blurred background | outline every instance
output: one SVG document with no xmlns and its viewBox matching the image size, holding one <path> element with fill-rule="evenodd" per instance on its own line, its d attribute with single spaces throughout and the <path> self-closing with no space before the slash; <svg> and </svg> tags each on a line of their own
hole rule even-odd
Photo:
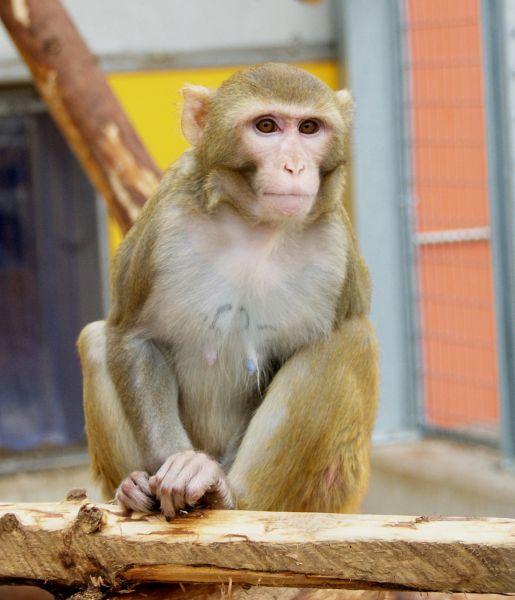
<svg viewBox="0 0 515 600">
<path fill-rule="evenodd" d="M 350 152 L 350 181 L 346 200 L 374 285 L 372 317 L 380 338 L 382 391 L 374 442 L 372 481 L 363 511 L 377 513 L 515 516 L 515 210 L 513 193 L 515 122 L 515 0 L 322 0 L 314 3 L 295 0 L 108 0 L 66 0 L 64 4 L 106 73 L 110 84 L 157 164 L 164 169 L 187 147 L 179 128 L 180 89 L 185 82 L 215 87 L 239 67 L 270 60 L 296 63 L 334 87 L 349 87 L 357 101 L 356 122 Z M 109 260 L 122 235 L 75 160 L 31 84 L 30 76 L 5 32 L 0 29 L 0 501 L 58 500 L 71 487 L 86 487 L 93 499 L 99 495 L 89 478 L 81 401 L 81 376 L 74 343 L 83 324 L 107 314 Z"/>
</svg>

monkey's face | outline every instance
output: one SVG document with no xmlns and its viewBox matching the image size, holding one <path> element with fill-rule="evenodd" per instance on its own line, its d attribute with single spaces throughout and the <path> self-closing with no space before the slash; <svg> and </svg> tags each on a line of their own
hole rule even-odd
<svg viewBox="0 0 515 600">
<path fill-rule="evenodd" d="M 240 156 L 246 156 L 246 164 L 251 164 L 253 168 L 246 170 L 247 180 L 255 198 L 247 208 L 257 217 L 264 220 L 291 219 L 303 219 L 311 210 L 319 192 L 320 182 L 320 167 L 329 145 L 332 135 L 330 124 L 302 108 L 277 105 L 262 106 L 267 112 L 259 111 L 244 121 L 238 128 L 242 146 Z"/>
<path fill-rule="evenodd" d="M 318 200 L 322 201 L 325 177 L 344 162 L 344 139 L 348 131 L 352 110 L 352 100 L 347 92 L 334 92 L 319 80 L 304 71 L 287 65 L 269 64 L 242 71 L 232 76 L 217 92 L 196 86 L 188 86 L 183 90 L 185 102 L 182 121 L 184 135 L 195 147 L 202 171 L 210 178 L 211 187 L 219 192 L 216 201 L 228 201 L 239 211 L 259 221 L 303 222 L 311 213 L 316 213 Z"/>
</svg>

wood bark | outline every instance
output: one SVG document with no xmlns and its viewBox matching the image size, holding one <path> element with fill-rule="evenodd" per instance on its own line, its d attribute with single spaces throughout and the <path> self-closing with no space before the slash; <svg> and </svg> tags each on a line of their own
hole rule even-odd
<svg viewBox="0 0 515 600">
<path fill-rule="evenodd" d="M 146 200 L 158 183 L 160 172 L 150 157 L 109 86 L 94 57 L 89 50 L 59 0 L 1 0 L 0 5 L 0 17 L 32 74 L 34 82 L 54 119 L 95 187 L 107 202 L 111 212 L 125 232 L 129 229 Z"/>
<path fill-rule="evenodd" d="M 93 504 L 81 498 L 60 503 L 0 504 L 0 582 L 29 582 L 52 588 L 83 589 L 93 586 L 114 591 L 144 584 L 169 584 L 173 582 L 243 584 L 270 586 L 334 588 L 379 590 L 392 589 L 502 594 L 515 593 L 515 521 L 508 519 L 488 519 L 412 517 L 198 510 L 167 523 L 161 515 L 132 514 L 113 504 Z"/>
</svg>

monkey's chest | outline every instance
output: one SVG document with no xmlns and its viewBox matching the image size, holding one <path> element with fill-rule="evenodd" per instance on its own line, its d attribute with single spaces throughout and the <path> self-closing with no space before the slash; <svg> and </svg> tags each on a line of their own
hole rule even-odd
<svg viewBox="0 0 515 600">
<path fill-rule="evenodd" d="M 235 230 L 232 222 L 229 231 L 220 228 L 220 223 L 212 230 L 205 226 L 198 233 L 193 224 L 186 223 L 171 239 L 167 254 L 171 260 L 161 263 L 155 289 L 147 308 L 146 318 L 150 321 L 154 336 L 166 342 L 172 350 L 173 364 L 180 391 L 181 418 L 194 445 L 218 457 L 230 455 L 232 446 L 237 444 L 275 368 L 303 345 L 328 333 L 333 326 L 337 302 L 345 274 L 345 244 L 337 237 L 314 236 L 313 244 L 293 237 L 280 244 L 270 244 L 270 239 Z"/>
<path fill-rule="evenodd" d="M 229 374 L 234 378 L 258 376 L 273 360 L 286 358 L 304 343 L 322 336 L 331 330 L 334 319 L 336 304 L 343 280 L 344 258 L 333 251 L 326 251 L 311 247 L 300 253 L 292 239 L 291 248 L 286 244 L 276 251 L 264 250 L 261 244 L 238 241 L 216 245 L 208 251 L 201 245 L 191 244 L 191 238 L 184 242 L 185 252 L 176 252 L 173 267 L 166 275 L 167 291 L 158 308 L 157 331 L 171 342 L 181 363 L 185 365 L 202 364 L 205 370 Z"/>
</svg>

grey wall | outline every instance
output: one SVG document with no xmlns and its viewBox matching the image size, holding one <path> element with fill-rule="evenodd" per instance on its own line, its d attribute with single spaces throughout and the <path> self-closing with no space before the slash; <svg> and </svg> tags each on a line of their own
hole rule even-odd
<svg viewBox="0 0 515 600">
<path fill-rule="evenodd" d="M 148 65 L 189 67 L 201 64 L 258 62 L 269 55 L 255 50 L 274 48 L 270 55 L 295 59 L 326 57 L 334 41 L 333 23 L 329 0 L 316 4 L 303 3 L 298 0 L 166 0 L 64 0 L 65 5 L 92 50 L 103 58 L 108 68 L 129 68 Z M 6 33 L 2 30 L 0 34 L 0 80 L 23 78 L 26 74 Z"/>
<path fill-rule="evenodd" d="M 515 222 L 514 185 L 515 95 L 515 0 L 507 0 L 494 3 L 487 0 L 482 0 L 483 50 L 483 63 L 485 82 L 485 89 L 489 187 L 489 200 L 495 293 L 496 337 L 501 407 L 500 427 L 501 431 L 501 447 L 506 465 L 515 469 Z"/>
<path fill-rule="evenodd" d="M 403 101 L 402 40 L 398 0 L 337 0 L 339 9 L 338 19 L 347 59 L 348 83 L 356 101 L 356 115 L 352 151 L 354 174 L 354 206 L 357 233 L 362 252 L 371 272 L 373 286 L 372 319 L 378 333 L 381 355 L 381 394 L 376 437 L 395 436 L 414 427 L 417 391 L 415 347 L 413 341 L 409 243 L 405 210 L 409 204 L 408 200 L 406 146 L 404 142 L 405 116 Z"/>
<path fill-rule="evenodd" d="M 515 191 L 515 0 L 506 0 L 505 5 L 505 25 L 506 29 L 504 33 L 507 68 L 506 70 L 508 93 L 510 132 L 509 140 L 511 148 L 511 156 L 512 162 L 511 166 L 512 182 L 511 188 Z M 512 216 L 515 216 L 515 199 L 513 196 L 511 200 L 513 208 Z M 515 221 L 512 225 L 512 230 L 515 231 Z"/>
</svg>

